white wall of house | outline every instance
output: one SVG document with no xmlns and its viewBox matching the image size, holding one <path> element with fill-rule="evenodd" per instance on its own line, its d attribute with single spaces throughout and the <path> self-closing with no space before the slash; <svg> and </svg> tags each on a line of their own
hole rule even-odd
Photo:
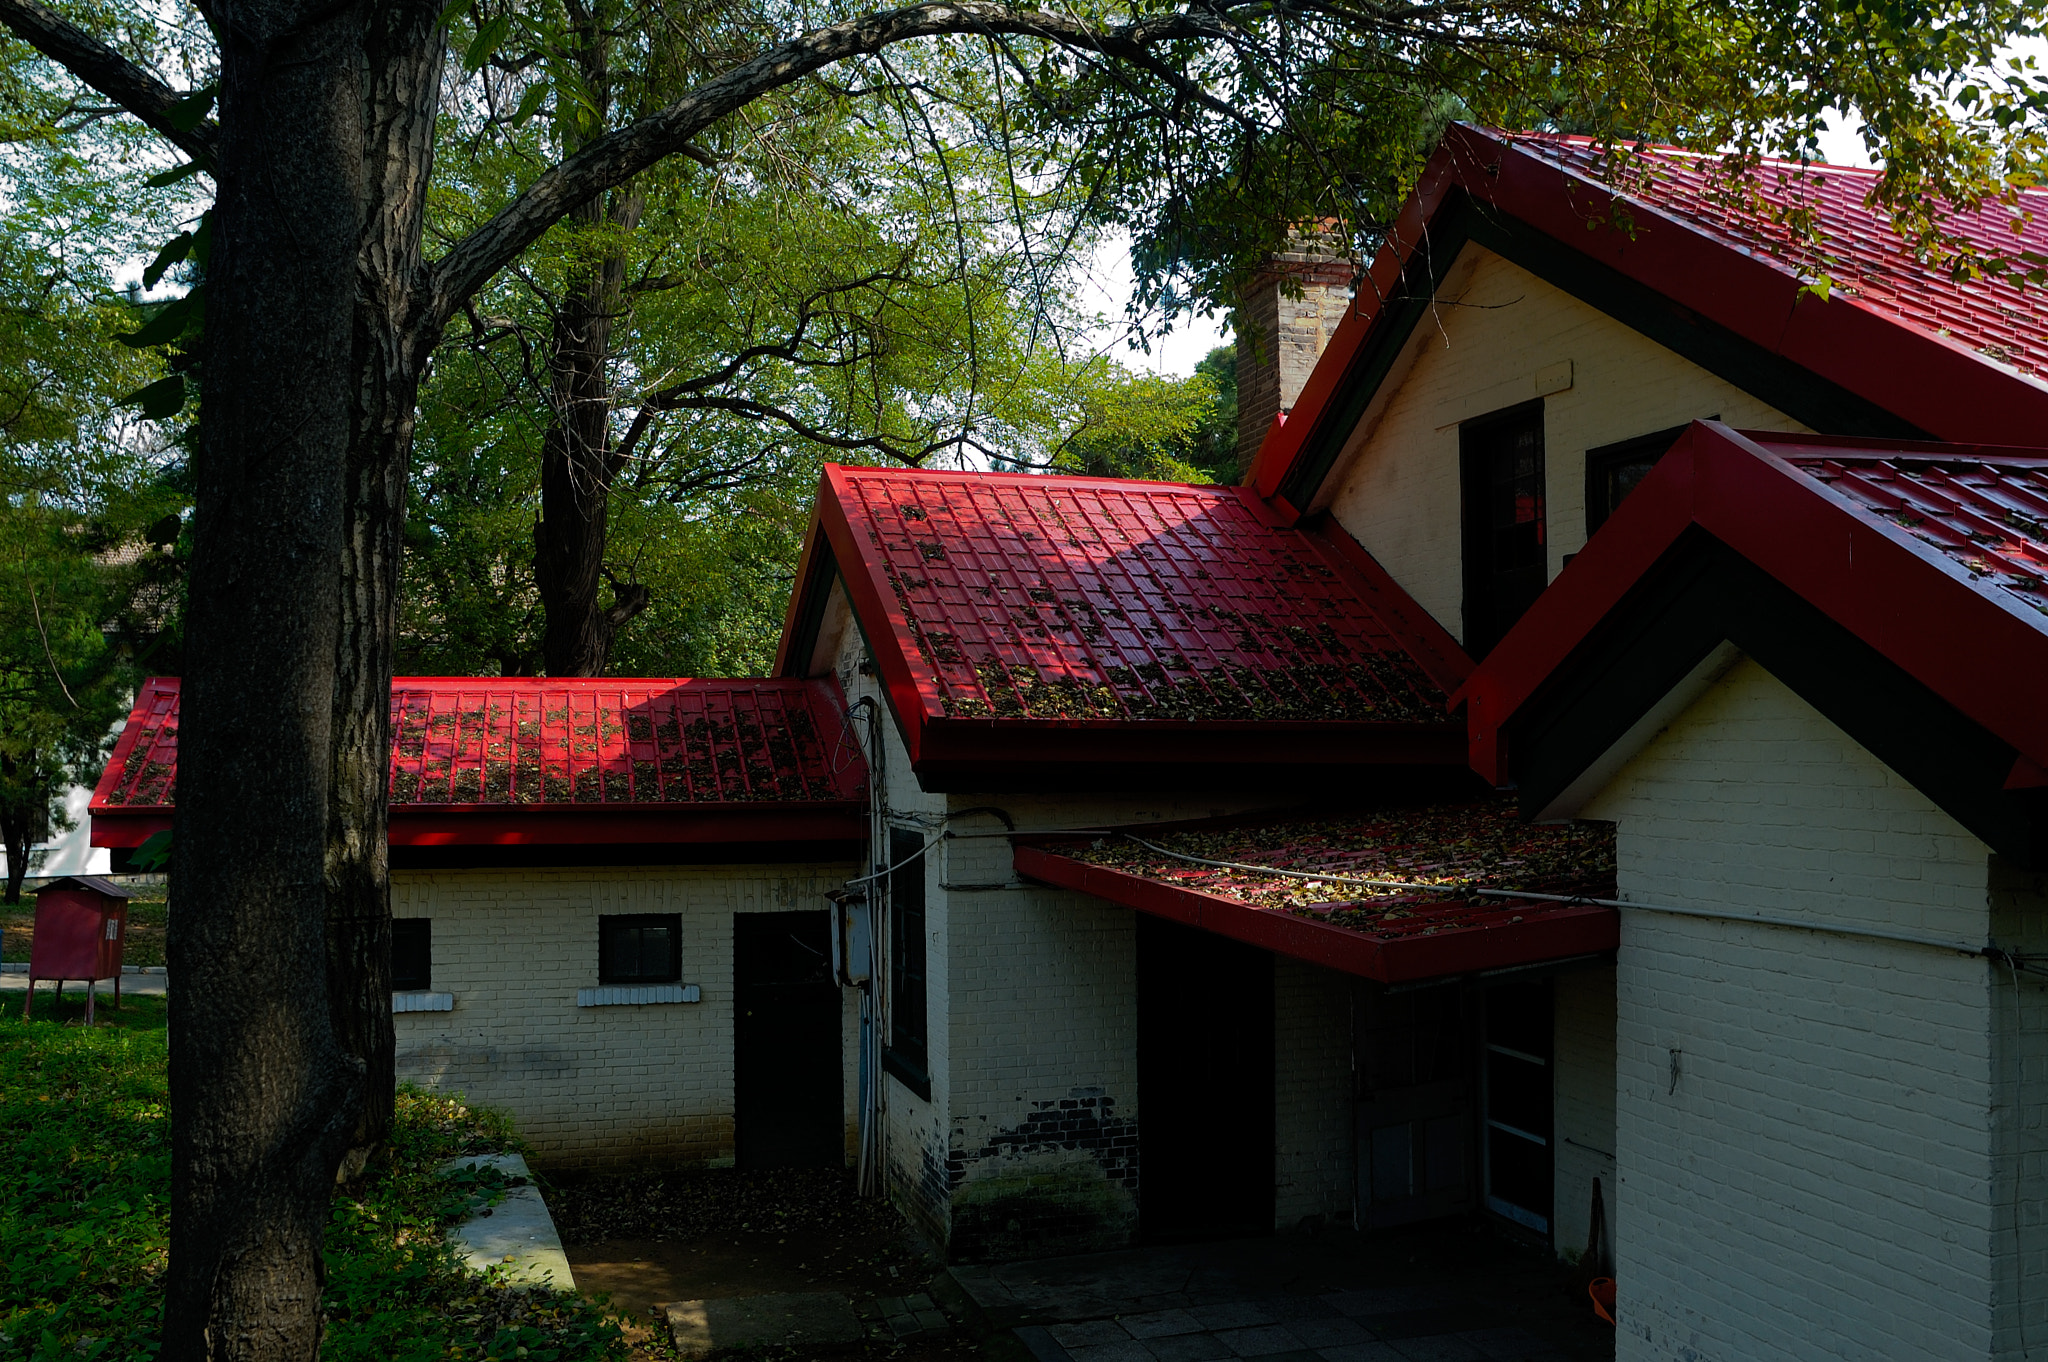
<svg viewBox="0 0 2048 1362">
<path fill-rule="evenodd" d="M 1432 616 L 1458 637 L 1464 637 L 1459 423 L 1542 396 L 1545 403 L 1546 503 L 1550 574 L 1585 542 L 1584 452 L 1712 415 L 1739 428 L 1804 431 L 1798 422 L 1477 244 L 1465 246 L 1436 296 L 1446 302 L 1420 323 L 1333 472 L 1329 507 L 1336 518 Z"/>
<path fill-rule="evenodd" d="M 1590 1239 L 1593 1180 L 1600 1180 L 1603 1206 L 1602 1239 L 1611 1264 L 1616 1189 L 1616 969 L 1610 966 L 1563 971 L 1554 980 L 1553 1246 L 1563 1257 L 1583 1254 Z"/>
<path fill-rule="evenodd" d="M 1999 1034 L 2011 1025 L 2015 986 L 1985 960 L 1900 943 L 1636 911 L 1624 913 L 1618 979 L 1616 1251 L 1622 1358 L 1984 1357 L 2014 1354 L 1999 1285 L 2020 1242 L 2000 1225 L 2017 1189 L 2009 1174 L 2017 1152 L 1999 1105 L 2026 1088 L 2025 1123 L 2039 1125 L 2041 1069 L 2001 1076 Z M 1640 902 L 1779 915 L 1983 943 L 1989 929 L 1986 847 L 1754 662 L 1744 659 L 1628 762 L 1583 813 L 1616 821 L 1621 895 Z"/>
<path fill-rule="evenodd" d="M 925 1232 L 965 1258 L 1087 1251 L 1124 1245 L 1136 1230 L 1140 1131 L 1136 1047 L 1136 929 L 1133 911 L 1090 896 L 1017 880 L 1002 820 L 975 808 L 1000 806 L 1018 829 L 1083 828 L 1217 816 L 1290 798 L 1259 799 L 1239 791 L 1069 795 L 925 792 L 916 782 L 894 721 L 884 718 L 886 804 L 900 826 L 964 834 L 940 843 L 924 860 L 927 913 L 927 1047 L 931 1065 L 929 1102 L 892 1077 L 885 1081 L 885 1144 L 894 1198 Z M 1282 993 L 1280 1031 L 1316 1031 L 1313 1056 L 1282 1056 L 1283 1111 L 1281 1145 L 1296 1150 L 1281 1172 L 1282 1202 L 1293 1214 L 1348 1214 L 1348 1007 L 1333 1014 L 1328 984 Z M 867 650 L 840 591 L 833 592 L 820 638 L 836 640 L 834 668 L 851 703 L 870 696 L 888 714 L 880 683 L 859 669 Z M 1328 1083 L 1328 1046 L 1345 1046 L 1344 1073 L 1327 1112 L 1307 1112 L 1305 1094 Z M 1342 1129 L 1346 1154 L 1332 1170 L 1331 1127 Z"/>
<path fill-rule="evenodd" d="M 734 1155 L 734 914 L 823 909 L 824 893 L 859 872 L 851 865 L 722 865 L 636 868 L 395 871 L 392 891 L 393 917 L 432 919 L 432 989 L 453 995 L 453 1010 L 403 1012 L 395 1017 L 399 1077 L 511 1112 L 544 1167 L 595 1167 L 651 1163 L 721 1165 Z M 700 987 L 701 1002 L 578 1007 L 578 990 L 598 986 L 598 916 L 625 913 L 677 913 L 681 916 L 683 983 Z M 845 1105 L 850 1151 L 856 1117 L 858 994 L 848 989 L 842 1031 L 847 1063 Z"/>
</svg>

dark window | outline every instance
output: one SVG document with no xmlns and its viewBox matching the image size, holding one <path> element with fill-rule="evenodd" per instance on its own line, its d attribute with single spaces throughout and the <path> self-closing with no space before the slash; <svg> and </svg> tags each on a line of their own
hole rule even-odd
<svg viewBox="0 0 2048 1362">
<path fill-rule="evenodd" d="M 1485 1039 L 1482 1074 L 1484 1099 L 1483 1148 L 1485 1198 L 1489 1209 L 1539 1233 L 1548 1234 L 1552 1215 L 1553 1157 L 1553 1003 L 1548 980 L 1491 987 L 1485 994 Z"/>
<path fill-rule="evenodd" d="M 1586 527 L 1590 538 L 1688 427 L 1681 425 L 1586 451 Z"/>
<path fill-rule="evenodd" d="M 392 923 L 392 973 L 391 986 L 394 991 L 424 991 L 431 988 L 431 922 L 427 919 L 394 919 Z"/>
<path fill-rule="evenodd" d="M 884 1055 L 887 1068 L 923 1097 L 930 1097 L 926 1019 L 926 864 L 917 854 L 926 840 L 920 832 L 899 829 L 891 831 L 889 864 L 908 862 L 890 876 L 890 1010 L 889 1043 Z"/>
<path fill-rule="evenodd" d="M 1465 422 L 1460 428 L 1464 512 L 1465 648 L 1475 659 L 1485 656 L 1547 586 L 1543 405 L 1540 400 Z"/>
<path fill-rule="evenodd" d="M 640 984 L 677 982 L 680 978 L 680 915 L 674 914 L 600 916 L 600 984 Z"/>
</svg>

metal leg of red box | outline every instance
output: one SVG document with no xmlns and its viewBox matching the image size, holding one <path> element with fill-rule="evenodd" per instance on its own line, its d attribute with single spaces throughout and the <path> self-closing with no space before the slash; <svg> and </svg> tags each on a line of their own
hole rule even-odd
<svg viewBox="0 0 2048 1362">
<path fill-rule="evenodd" d="M 87 980 L 88 989 L 86 1005 L 85 1026 L 90 1027 L 95 1024 L 95 1005 L 97 980 Z"/>
<path fill-rule="evenodd" d="M 113 977 L 114 991 L 111 1006 L 116 1010 L 120 1009 L 121 986 L 121 975 L 117 972 Z"/>
</svg>

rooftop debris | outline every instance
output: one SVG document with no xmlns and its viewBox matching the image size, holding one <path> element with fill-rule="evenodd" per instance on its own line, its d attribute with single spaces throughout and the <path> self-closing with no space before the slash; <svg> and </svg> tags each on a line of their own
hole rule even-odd
<svg viewBox="0 0 2048 1362">
<path fill-rule="evenodd" d="M 1613 825 L 1587 821 L 1537 824 L 1519 819 L 1512 796 L 1480 801 L 1369 809 L 1327 818 L 1212 830 L 1141 834 L 1143 840 L 1177 855 L 1332 878 L 1321 880 L 1189 862 L 1151 849 L 1129 836 L 1107 837 L 1067 853 L 1076 860 L 1189 890 L 1385 937 L 1458 926 L 1459 914 L 1446 915 L 1444 905 L 1464 901 L 1475 914 L 1496 914 L 1513 901 L 1471 894 L 1478 889 L 1609 898 L 1616 892 Z M 1424 888 L 1381 888 L 1352 883 L 1351 879 L 1387 880 Z"/>
</svg>

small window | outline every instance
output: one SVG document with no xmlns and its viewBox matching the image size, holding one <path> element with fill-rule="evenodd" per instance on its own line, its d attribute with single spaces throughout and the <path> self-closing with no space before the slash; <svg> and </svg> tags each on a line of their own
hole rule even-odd
<svg viewBox="0 0 2048 1362">
<path fill-rule="evenodd" d="M 392 970 L 391 987 L 394 992 L 426 991 L 431 989 L 431 920 L 423 919 L 394 919 L 392 923 Z"/>
<path fill-rule="evenodd" d="M 919 831 L 897 829 L 890 832 L 890 865 L 909 862 L 890 876 L 890 952 L 889 1043 L 884 1053 L 885 1067 L 924 1099 L 930 1096 L 926 1020 L 926 864 L 917 854 L 926 841 Z"/>
<path fill-rule="evenodd" d="M 1463 423 L 1459 429 L 1464 511 L 1465 649 L 1474 659 L 1483 658 L 1544 590 L 1548 583 L 1545 499 L 1544 407 L 1541 399 Z"/>
<path fill-rule="evenodd" d="M 1635 488 L 1688 427 L 1680 425 L 1586 451 L 1586 530 L 1589 538 Z"/>
<path fill-rule="evenodd" d="M 600 915 L 600 981 L 601 985 L 668 983 L 680 980 L 680 914 Z"/>
</svg>

